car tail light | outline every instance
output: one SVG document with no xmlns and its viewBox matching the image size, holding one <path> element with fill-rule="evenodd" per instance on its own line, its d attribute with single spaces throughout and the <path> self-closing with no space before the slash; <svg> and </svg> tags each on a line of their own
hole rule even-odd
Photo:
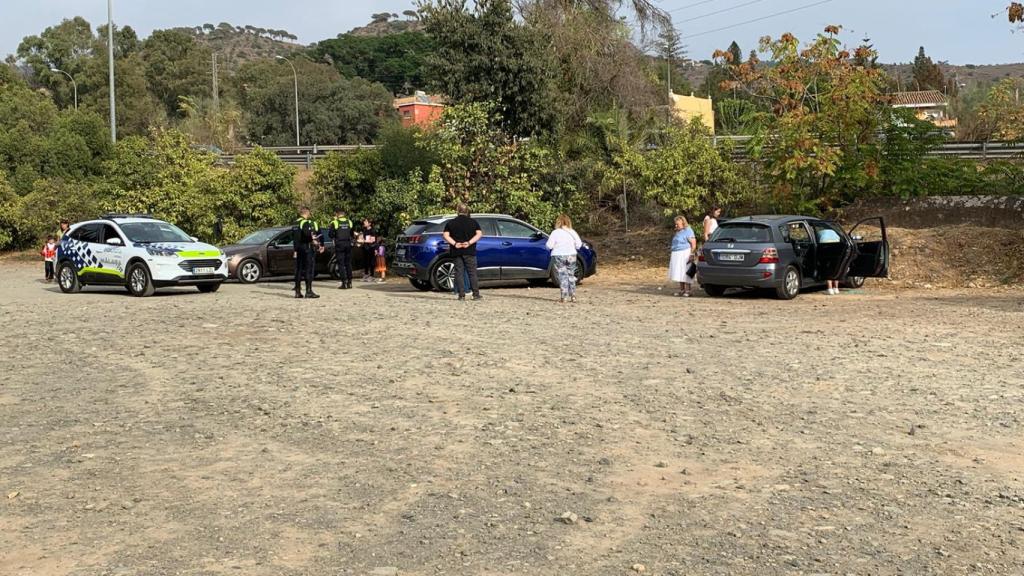
<svg viewBox="0 0 1024 576">
<path fill-rule="evenodd" d="M 703 252 L 700 252 L 698 255 L 698 262 L 704 262 L 706 261 L 705 256 Z"/>
<path fill-rule="evenodd" d="M 422 235 L 413 235 L 406 238 L 407 243 L 412 244 L 421 244 L 424 238 Z"/>
<path fill-rule="evenodd" d="M 779 256 L 778 252 L 776 248 L 765 248 L 762 253 L 758 263 L 765 264 L 774 264 L 779 263 Z"/>
</svg>

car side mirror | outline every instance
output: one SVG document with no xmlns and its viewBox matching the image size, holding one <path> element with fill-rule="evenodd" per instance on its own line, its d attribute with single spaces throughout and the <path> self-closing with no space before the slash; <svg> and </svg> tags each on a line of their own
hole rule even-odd
<svg viewBox="0 0 1024 576">
<path fill-rule="evenodd" d="M 543 233 L 541 232 L 536 232 L 530 237 L 534 240 L 538 240 L 543 239 L 547 236 Z"/>
<path fill-rule="evenodd" d="M 116 246 L 123 246 L 123 244 L 122 240 L 118 237 L 107 238 L 106 243 L 107 245 Z"/>
<path fill-rule="evenodd" d="M 193 236 L 194 237 L 190 237 L 191 241 L 194 242 L 199 242 L 198 238 Z"/>
</svg>

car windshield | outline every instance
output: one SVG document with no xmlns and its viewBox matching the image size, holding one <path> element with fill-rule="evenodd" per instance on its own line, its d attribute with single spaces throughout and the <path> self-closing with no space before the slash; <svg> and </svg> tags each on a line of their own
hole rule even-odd
<svg viewBox="0 0 1024 576">
<path fill-rule="evenodd" d="M 246 245 L 261 245 L 270 242 L 281 230 L 267 229 L 257 231 L 250 234 L 241 239 L 237 244 Z"/>
<path fill-rule="evenodd" d="M 727 223 L 720 226 L 710 238 L 710 242 L 747 243 L 771 243 L 770 227 L 761 224 L 749 223 Z"/>
<path fill-rule="evenodd" d="M 120 224 L 121 229 L 131 243 L 180 243 L 193 241 L 188 235 L 174 225 L 165 222 L 153 221 L 151 222 L 137 222 Z"/>
</svg>

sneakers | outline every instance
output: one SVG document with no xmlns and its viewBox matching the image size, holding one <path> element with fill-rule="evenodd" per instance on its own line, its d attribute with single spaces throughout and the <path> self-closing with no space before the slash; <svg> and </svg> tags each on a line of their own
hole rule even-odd
<svg viewBox="0 0 1024 576">
<path fill-rule="evenodd" d="M 307 291 L 306 295 L 305 296 L 306 299 L 314 299 L 319 298 L 321 297 L 317 294 L 311 291 Z"/>
<path fill-rule="evenodd" d="M 300 299 L 304 297 L 300 290 L 295 290 L 294 293 L 294 298 Z"/>
<path fill-rule="evenodd" d="M 834 296 L 836 295 L 840 295 L 840 290 L 837 288 L 834 289 L 830 288 L 828 289 L 827 290 L 827 295 Z"/>
</svg>

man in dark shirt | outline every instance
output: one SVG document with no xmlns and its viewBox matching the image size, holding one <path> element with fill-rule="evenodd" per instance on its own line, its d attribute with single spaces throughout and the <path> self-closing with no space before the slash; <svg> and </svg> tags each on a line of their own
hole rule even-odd
<svg viewBox="0 0 1024 576">
<path fill-rule="evenodd" d="M 458 216 L 447 223 L 444 230 L 443 237 L 450 247 L 450 253 L 455 261 L 455 283 L 459 300 L 465 300 L 466 289 L 463 275 L 468 274 L 474 300 L 481 300 L 477 270 L 476 245 L 482 236 L 482 230 L 477 221 L 470 217 L 468 207 L 462 203 L 458 208 Z"/>
<path fill-rule="evenodd" d="M 346 216 L 344 210 L 339 208 L 335 212 L 335 217 L 330 224 L 329 237 L 333 239 L 334 243 L 335 259 L 340 279 L 339 289 L 352 289 L 352 241 L 354 233 L 353 223 Z"/>
<path fill-rule="evenodd" d="M 295 264 L 295 271 L 294 286 L 295 298 L 304 298 L 301 289 L 301 282 L 305 280 L 306 290 L 305 298 L 311 299 L 320 297 L 313 291 L 312 284 L 315 273 L 315 254 L 324 250 L 320 242 L 320 229 L 316 221 L 312 220 L 310 210 L 303 206 L 300 211 L 300 216 L 293 229 L 293 241 Z"/>
</svg>

